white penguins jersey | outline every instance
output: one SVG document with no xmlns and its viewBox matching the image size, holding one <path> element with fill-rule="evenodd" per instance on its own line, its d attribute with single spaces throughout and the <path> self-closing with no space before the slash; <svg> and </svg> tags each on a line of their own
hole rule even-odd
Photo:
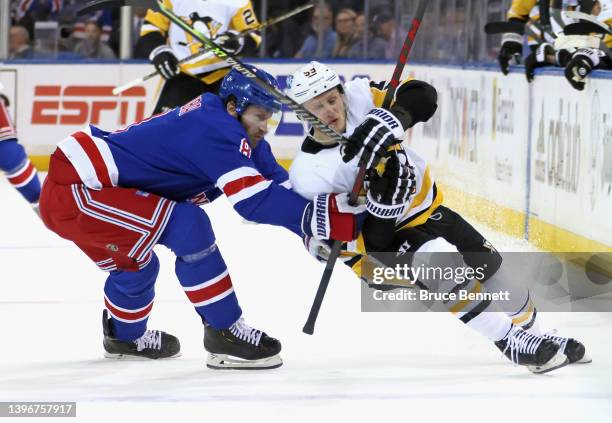
<svg viewBox="0 0 612 423">
<path fill-rule="evenodd" d="M 339 193 L 351 191 L 358 172 L 357 159 L 346 164 L 342 159 L 339 145 L 323 145 L 315 142 L 311 137 L 307 137 L 292 164 L 289 171 L 290 182 L 293 190 L 308 200 L 312 200 L 317 193 Z M 396 227 L 412 227 L 424 223 L 435 209 L 442 203 L 442 194 L 437 188 L 428 165 L 414 150 L 406 146 L 402 146 L 410 164 L 414 167 L 416 178 L 416 192 L 409 200 L 409 204 L 403 215 L 397 218 Z M 365 78 L 359 78 L 344 84 L 344 97 L 348 112 L 347 121 L 347 129 L 343 136 L 349 137 L 364 120 L 368 112 L 381 104 L 385 94 L 382 84 L 376 84 Z"/>
<path fill-rule="evenodd" d="M 208 37 L 214 38 L 220 34 L 229 30 L 240 32 L 259 27 L 259 23 L 250 0 L 163 0 L 164 5 Z M 157 31 L 168 37 L 168 42 L 177 58 L 181 60 L 201 50 L 202 44 L 194 40 L 193 37 L 160 13 L 148 10 L 141 31 L 141 37 L 153 31 Z M 229 65 L 224 61 L 211 54 L 210 56 L 204 56 L 180 65 L 182 72 L 195 76 L 200 76 L 204 82 L 210 84 L 221 78 L 227 73 Z M 257 33 L 253 33 L 249 36 L 259 45 L 261 38 Z M 205 19 L 193 21 L 191 17 L 194 13 Z"/>
</svg>

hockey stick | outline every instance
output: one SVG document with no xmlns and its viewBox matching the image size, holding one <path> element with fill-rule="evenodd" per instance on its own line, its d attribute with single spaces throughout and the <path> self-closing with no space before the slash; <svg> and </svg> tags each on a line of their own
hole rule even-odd
<svg viewBox="0 0 612 423">
<path fill-rule="evenodd" d="M 244 37 L 254 32 L 283 21 L 300 13 L 313 7 L 314 7 L 314 3 L 309 3 L 299 7 L 287 13 L 274 18 L 272 18 L 260 24 L 257 28 L 253 28 L 239 34 Z M 156 76 L 160 73 L 157 70 L 146 75 L 133 80 L 123 85 L 116 87 L 112 90 L 113 95 L 117 95 Z M 202 50 L 180 60 L 177 65 L 181 65 L 194 59 L 200 58 L 203 60 L 214 55 L 214 54 L 206 50 Z"/>
<path fill-rule="evenodd" d="M 381 108 L 388 108 L 393 98 L 395 91 L 399 85 L 401 76 L 414 42 L 417 33 L 421 25 L 429 0 L 421 0 L 415 16 L 412 21 L 411 27 L 405 39 L 391 79 L 387 87 L 387 91 Z M 334 241 L 333 245 L 314 300 L 307 320 L 303 328 L 304 333 L 312 335 L 318 314 L 330 280 L 336 260 L 340 255 L 342 245 L 342 241 Z M 356 204 L 358 196 L 364 181 L 366 169 L 364 164 L 359 169 L 351 194 L 349 204 Z"/>
<path fill-rule="evenodd" d="M 339 143 L 346 143 L 347 139 L 327 125 L 300 104 L 289 97 L 277 87 L 271 85 L 266 81 L 260 78 L 241 61 L 218 45 L 213 41 L 184 21 L 171 10 L 165 7 L 160 1 L 152 0 L 93 0 L 79 10 L 78 15 L 90 13 L 94 11 L 111 7 L 118 7 L 128 5 L 136 5 L 146 7 L 158 11 L 191 35 L 201 43 L 202 43 L 204 48 L 209 49 L 213 54 L 227 63 L 234 69 L 264 89 L 278 101 L 289 108 L 297 114 L 299 118 L 304 120 L 314 127 L 318 129 L 332 140 Z"/>
</svg>

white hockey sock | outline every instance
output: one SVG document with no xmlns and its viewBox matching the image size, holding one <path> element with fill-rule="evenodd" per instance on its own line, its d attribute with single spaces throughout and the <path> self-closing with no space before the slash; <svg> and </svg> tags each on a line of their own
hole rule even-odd
<svg viewBox="0 0 612 423">
<path fill-rule="evenodd" d="M 531 298 L 529 289 L 518 281 L 514 281 L 511 274 L 503 263 L 499 270 L 483 284 L 487 292 L 494 293 L 507 291 L 509 295 L 507 299 L 494 301 L 499 309 L 504 311 L 510 318 L 514 324 L 523 328 L 536 335 L 542 335 L 537 320 L 537 310 Z"/>
<path fill-rule="evenodd" d="M 450 312 L 471 328 L 493 341 L 497 341 L 504 338 L 512 326 L 512 320 L 493 301 L 483 300 L 461 300 L 450 302 L 446 304 Z M 456 288 L 471 293 L 477 294 L 486 291 L 478 280 L 472 280 Z"/>
</svg>

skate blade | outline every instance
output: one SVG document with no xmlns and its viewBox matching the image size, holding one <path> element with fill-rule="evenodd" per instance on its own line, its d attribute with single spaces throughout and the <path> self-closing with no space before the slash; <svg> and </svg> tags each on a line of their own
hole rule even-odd
<svg viewBox="0 0 612 423">
<path fill-rule="evenodd" d="M 569 361 L 563 352 L 559 351 L 551 358 L 548 362 L 541 366 L 528 366 L 528 369 L 532 372 L 536 374 L 541 374 L 549 372 L 560 368 L 565 366 L 569 364 Z"/>
<path fill-rule="evenodd" d="M 110 359 L 128 361 L 142 361 L 161 360 L 172 359 L 180 357 L 182 355 L 181 352 L 169 357 L 160 358 L 154 359 L 146 357 L 133 355 L 109 353 L 105 350 L 104 357 Z"/>
<path fill-rule="evenodd" d="M 279 368 L 283 363 L 281 358 L 278 354 L 270 357 L 258 360 L 246 360 L 223 354 L 218 354 L 210 353 L 207 359 L 206 366 L 212 369 L 255 370 L 261 370 Z"/>
</svg>

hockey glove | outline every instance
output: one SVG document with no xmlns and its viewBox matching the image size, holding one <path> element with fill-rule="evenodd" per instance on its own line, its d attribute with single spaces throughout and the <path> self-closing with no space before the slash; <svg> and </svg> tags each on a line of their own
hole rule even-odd
<svg viewBox="0 0 612 423">
<path fill-rule="evenodd" d="M 368 113 L 364 122 L 356 128 L 352 135 L 348 138 L 348 142 L 342 147 L 342 153 L 344 162 L 348 162 L 357 157 L 359 161 L 359 165 L 365 164 L 367 170 L 377 165 L 381 158 L 385 156 L 388 148 L 396 144 L 400 144 L 405 131 L 401 123 L 393 113 L 381 108 L 375 108 Z"/>
<path fill-rule="evenodd" d="M 600 51 L 592 48 L 581 48 L 576 51 L 567 65 L 565 71 L 565 76 L 573 87 L 578 90 L 582 91 L 585 86 L 587 77 L 596 66 L 599 65 L 600 59 Z"/>
<path fill-rule="evenodd" d="M 168 80 L 178 75 L 180 72 L 177 58 L 169 45 L 160 45 L 150 52 L 149 59 L 155 67 L 160 75 L 166 80 Z"/>
<path fill-rule="evenodd" d="M 216 37 L 214 41 L 222 48 L 229 53 L 233 55 L 238 55 L 243 50 L 244 46 L 244 37 L 240 36 L 240 32 L 229 30 L 223 33 Z"/>
<path fill-rule="evenodd" d="M 390 157 L 386 160 L 384 171 L 381 175 L 374 169 L 370 171 L 366 204 L 366 208 L 369 213 L 374 216 L 381 219 L 395 219 L 401 216 L 409 202 L 410 197 L 416 192 L 416 183 L 414 169 L 408 162 L 407 157 L 403 151 L 392 152 Z"/>
<path fill-rule="evenodd" d="M 349 205 L 349 194 L 318 194 L 315 198 L 306 208 L 302 220 L 302 230 L 305 235 L 318 239 L 328 239 L 344 241 L 351 241 L 357 238 L 358 234 L 358 215 L 365 212 L 365 206 L 361 205 L 353 206 Z"/>
<path fill-rule="evenodd" d="M 509 72 L 509 62 L 514 58 L 519 64 L 521 58 L 523 47 L 522 48 L 523 39 L 522 35 L 515 33 L 505 33 L 502 38 L 502 44 L 499 52 L 498 59 L 502 73 L 507 76 Z"/>
<path fill-rule="evenodd" d="M 525 60 L 525 71 L 527 80 L 530 84 L 533 81 L 535 73 L 535 69 L 551 65 L 547 61 L 547 55 L 554 55 L 555 51 L 551 44 L 547 43 L 543 43 L 538 46 Z"/>
<path fill-rule="evenodd" d="M 312 256 L 320 262 L 327 262 L 331 253 L 331 242 L 327 240 L 318 240 L 304 234 L 303 240 L 305 247 Z M 338 259 L 345 263 L 355 259 L 358 253 L 347 251 L 347 244 L 343 244 L 341 253 Z"/>
</svg>

